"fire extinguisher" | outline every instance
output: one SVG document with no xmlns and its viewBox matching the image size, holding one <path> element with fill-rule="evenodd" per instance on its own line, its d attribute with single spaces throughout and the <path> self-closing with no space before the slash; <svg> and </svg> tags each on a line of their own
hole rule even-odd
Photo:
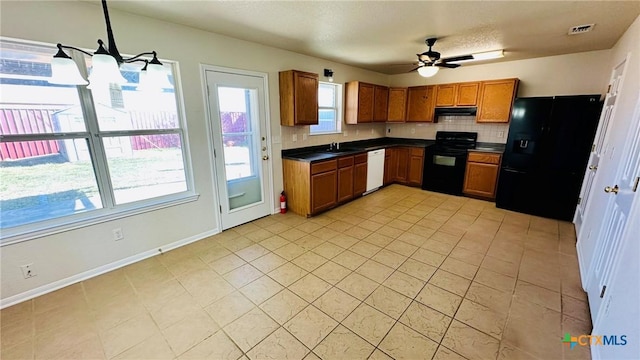
<svg viewBox="0 0 640 360">
<path fill-rule="evenodd" d="M 280 213 L 283 214 L 287 212 L 286 197 L 284 191 L 282 191 L 280 197 Z"/>
</svg>

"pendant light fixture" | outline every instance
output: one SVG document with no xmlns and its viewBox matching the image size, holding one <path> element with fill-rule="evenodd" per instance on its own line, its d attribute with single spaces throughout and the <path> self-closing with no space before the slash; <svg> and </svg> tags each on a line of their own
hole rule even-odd
<svg viewBox="0 0 640 360">
<path fill-rule="evenodd" d="M 162 63 L 158 59 L 155 51 L 145 52 L 129 58 L 123 58 L 117 48 L 110 21 L 106 0 L 101 0 L 107 30 L 108 46 L 100 39 L 98 41 L 99 47 L 93 54 L 72 46 L 57 44 L 58 50 L 51 63 L 52 75 L 48 83 L 67 85 L 88 85 L 89 89 L 113 83 L 121 85 L 128 81 L 123 77 L 119 69 L 120 65 L 124 63 L 142 62 L 146 63 L 140 74 L 140 82 L 144 78 L 147 84 L 161 88 L 171 87 Z M 70 49 L 79 51 L 92 57 L 92 66 L 88 80 L 83 78 L 76 64 L 70 56 L 65 53 L 63 49 Z M 142 57 L 152 57 L 151 61 Z"/>
</svg>

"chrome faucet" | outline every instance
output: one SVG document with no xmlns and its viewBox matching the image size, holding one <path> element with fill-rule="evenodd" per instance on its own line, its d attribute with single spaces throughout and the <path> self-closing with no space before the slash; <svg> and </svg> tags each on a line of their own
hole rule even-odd
<svg viewBox="0 0 640 360">
<path fill-rule="evenodd" d="M 329 149 L 330 151 L 339 150 L 339 143 L 335 142 L 332 142 L 330 145 Z"/>
</svg>

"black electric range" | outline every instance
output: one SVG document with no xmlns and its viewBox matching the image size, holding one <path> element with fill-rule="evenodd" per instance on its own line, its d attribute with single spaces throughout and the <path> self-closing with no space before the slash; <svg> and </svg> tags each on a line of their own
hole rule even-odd
<svg viewBox="0 0 640 360">
<path fill-rule="evenodd" d="M 469 149 L 475 149 L 477 142 L 477 133 L 473 132 L 460 132 L 438 131 L 436 134 L 436 140 L 434 145 L 426 148 L 425 153 L 425 158 L 422 189 L 427 190 L 455 195 L 462 195 L 463 186 L 466 164 Z"/>
</svg>

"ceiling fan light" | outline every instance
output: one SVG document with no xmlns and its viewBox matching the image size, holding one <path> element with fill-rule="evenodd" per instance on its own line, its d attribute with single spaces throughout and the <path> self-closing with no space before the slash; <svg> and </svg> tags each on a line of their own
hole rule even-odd
<svg viewBox="0 0 640 360">
<path fill-rule="evenodd" d="M 504 52 L 501 48 L 500 50 L 491 51 L 472 54 L 473 58 L 473 60 L 487 60 L 492 59 L 501 58 L 504 56 Z"/>
<path fill-rule="evenodd" d="M 417 70 L 420 76 L 425 77 L 431 77 L 435 75 L 439 70 L 439 68 L 435 66 L 422 66 Z"/>
</svg>

